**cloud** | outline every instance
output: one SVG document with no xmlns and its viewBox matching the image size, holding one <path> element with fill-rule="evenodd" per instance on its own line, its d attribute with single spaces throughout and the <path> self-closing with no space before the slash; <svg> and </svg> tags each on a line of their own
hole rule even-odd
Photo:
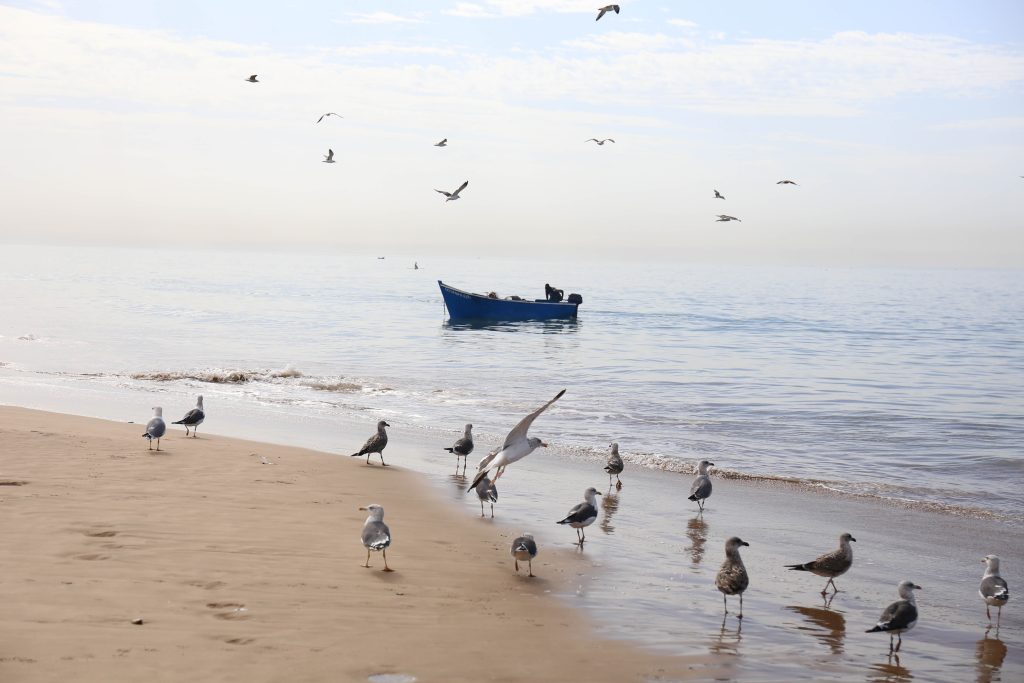
<svg viewBox="0 0 1024 683">
<path fill-rule="evenodd" d="M 347 16 L 352 17 L 348 22 L 358 24 L 388 24 L 411 23 L 422 23 L 422 15 L 418 14 L 411 16 L 405 16 L 387 12 L 375 12 L 371 13 L 351 13 Z"/>
<path fill-rule="evenodd" d="M 483 7 L 473 3 L 458 3 L 454 8 L 443 11 L 446 15 L 468 18 L 496 18 L 502 16 L 498 13 L 488 11 Z"/>
<path fill-rule="evenodd" d="M 486 7 L 480 4 L 460 2 L 455 7 L 444 12 L 448 15 L 471 18 L 486 18 L 526 16 L 539 12 L 572 13 L 596 13 L 596 6 L 592 0 L 484 0 Z"/>
<path fill-rule="evenodd" d="M 680 27 L 685 28 L 697 28 L 698 24 L 692 21 L 683 19 L 669 19 L 667 23 L 671 25 Z"/>
<path fill-rule="evenodd" d="M 928 129 L 938 131 L 995 131 L 1024 129 L 1024 117 L 1000 117 L 957 121 L 931 125 Z"/>
<path fill-rule="evenodd" d="M 632 32 L 612 32 L 599 34 L 583 39 L 564 41 L 565 46 L 586 50 L 601 51 L 629 51 L 633 52 L 664 49 L 678 42 L 663 33 L 652 34 Z"/>
</svg>

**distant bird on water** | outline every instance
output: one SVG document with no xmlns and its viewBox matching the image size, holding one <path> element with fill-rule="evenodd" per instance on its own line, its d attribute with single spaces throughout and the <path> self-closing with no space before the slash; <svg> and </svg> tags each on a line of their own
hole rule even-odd
<svg viewBox="0 0 1024 683">
<path fill-rule="evenodd" d="M 698 475 L 692 483 L 688 500 L 697 502 L 701 513 L 705 507 L 703 501 L 710 497 L 712 490 L 712 483 L 710 478 L 707 473 L 709 466 L 714 466 L 714 463 L 706 460 L 701 460 L 698 465 Z"/>
<path fill-rule="evenodd" d="M 316 124 L 317 123 L 320 123 L 325 117 L 334 116 L 336 116 L 340 118 L 344 117 L 334 112 L 328 112 L 324 114 L 317 120 Z"/>
<path fill-rule="evenodd" d="M 146 430 L 142 436 L 149 440 L 149 450 L 152 450 L 152 440 L 157 439 L 157 446 L 156 450 L 160 451 L 160 438 L 166 433 L 166 424 L 162 417 L 162 407 L 153 407 L 153 416 L 148 422 L 146 426 Z"/>
<path fill-rule="evenodd" d="M 825 597 L 829 585 L 833 586 L 834 592 L 839 592 L 834 582 L 834 578 L 840 576 L 851 568 L 853 560 L 853 552 L 850 543 L 857 540 L 848 533 L 843 533 L 839 539 L 839 549 L 820 556 L 815 560 L 803 564 L 785 565 L 789 570 L 808 571 L 818 576 L 827 577 L 828 581 L 820 594 Z"/>
<path fill-rule="evenodd" d="M 247 79 L 244 79 L 248 82 L 253 83 L 258 83 L 257 74 L 252 74 L 254 75 L 250 75 Z"/>
<path fill-rule="evenodd" d="M 777 184 L 779 184 L 798 185 L 797 183 L 791 180 L 782 180 L 777 182 Z"/>
<path fill-rule="evenodd" d="M 601 495 L 595 488 L 591 487 L 584 492 L 585 501 L 573 507 L 565 518 L 557 522 L 557 524 L 568 524 L 573 528 L 577 530 L 578 537 L 578 541 L 577 545 L 582 546 L 585 541 L 585 534 L 582 530 L 593 523 L 596 519 L 598 515 L 596 504 L 596 496 Z"/>
<path fill-rule="evenodd" d="M 743 619 L 743 593 L 749 585 L 749 578 L 744 564 L 739 553 L 739 547 L 744 546 L 749 546 L 749 544 L 737 537 L 732 537 L 727 540 L 725 547 L 726 551 L 726 558 L 716 576 L 716 586 L 723 594 L 723 604 L 727 615 L 727 595 L 739 595 L 740 609 L 738 618 Z"/>
<path fill-rule="evenodd" d="M 370 512 L 361 531 L 361 541 L 367 549 L 367 558 L 364 567 L 369 568 L 369 560 L 371 551 L 381 551 L 386 566 L 382 571 L 389 572 L 394 571 L 387 565 L 386 548 L 390 546 L 392 539 L 389 528 L 383 521 L 384 510 L 379 504 L 371 504 L 365 507 L 360 507 L 359 510 Z"/>
<path fill-rule="evenodd" d="M 599 8 L 599 13 L 594 21 L 600 20 L 607 12 L 612 11 L 618 15 L 620 11 L 620 7 L 616 4 L 612 4 L 614 5 L 609 5 Z"/>
<path fill-rule="evenodd" d="M 203 404 L 203 395 L 198 395 L 196 407 L 191 410 L 180 420 L 171 424 L 178 424 L 186 426 L 186 436 L 188 436 L 190 427 L 192 428 L 192 435 L 194 439 L 197 434 L 197 427 L 205 421 L 205 414 Z"/>
<path fill-rule="evenodd" d="M 902 633 L 911 630 L 916 624 L 919 617 L 913 592 L 916 589 L 920 591 L 921 587 L 910 581 L 904 580 L 898 586 L 899 600 L 890 604 L 882 613 L 877 624 L 865 632 L 888 632 L 890 636 L 890 652 L 898 652 L 901 646 L 902 638 Z M 893 648 L 893 635 L 898 636 L 898 641 Z"/>
<path fill-rule="evenodd" d="M 725 197 L 723 195 L 722 196 L 716 188 L 714 191 L 714 198 L 719 199 L 723 199 L 724 201 Z"/>
<path fill-rule="evenodd" d="M 511 554 L 514 558 L 516 571 L 518 574 L 519 568 L 519 562 L 523 561 L 528 563 L 528 577 L 535 577 L 532 573 L 532 559 L 535 558 L 538 552 L 537 546 L 532 535 L 525 533 L 513 541 L 511 547 Z"/>
<path fill-rule="evenodd" d="M 501 448 L 481 460 L 477 475 L 467 491 L 472 490 L 491 469 L 498 469 L 493 481 L 497 482 L 507 466 L 527 456 L 539 447 L 548 447 L 541 439 L 527 436 L 530 427 L 535 420 L 556 401 L 564 395 L 565 388 L 552 399 L 522 419 L 506 436 Z"/>
<path fill-rule="evenodd" d="M 334 154 L 333 149 L 329 149 L 328 155 L 324 155 L 323 163 L 335 163 L 334 158 Z"/>
<path fill-rule="evenodd" d="M 468 185 L 468 180 L 461 185 L 453 192 L 449 192 L 441 190 L 434 190 L 437 192 L 442 194 L 446 196 L 446 203 L 449 201 L 458 200 L 460 197 L 460 192 L 465 189 Z"/>
<path fill-rule="evenodd" d="M 991 622 L 990 606 L 996 606 L 998 610 L 997 617 L 997 627 L 1001 621 L 1001 608 L 1008 602 L 1009 596 L 1008 584 L 1000 575 L 999 569 L 1000 557 L 993 555 L 988 555 L 981 560 L 988 565 L 979 588 L 979 593 L 986 604 L 986 615 Z"/>
<path fill-rule="evenodd" d="M 441 147 L 446 147 L 447 145 L 447 138 L 446 138 L 434 144 L 434 146 Z"/>
<path fill-rule="evenodd" d="M 584 141 L 592 141 L 596 142 L 599 146 L 603 146 L 606 142 L 610 142 L 615 143 L 615 140 L 610 138 L 599 140 L 595 138 L 592 138 Z"/>
<path fill-rule="evenodd" d="M 384 461 L 382 453 L 388 442 L 388 437 L 385 428 L 390 426 L 386 421 L 382 420 L 377 423 L 377 433 L 369 438 L 358 452 L 351 454 L 351 458 L 366 455 L 367 459 L 366 462 L 369 464 L 371 453 L 377 453 L 381 458 L 382 466 L 386 467 L 387 465 Z"/>
<path fill-rule="evenodd" d="M 735 221 L 742 222 L 741 220 L 735 217 L 727 215 L 718 215 L 718 218 L 716 222 L 724 222 Z"/>
<path fill-rule="evenodd" d="M 495 483 L 485 476 L 484 476 L 475 487 L 476 492 L 480 501 L 481 511 L 481 517 L 485 517 L 484 506 L 484 502 L 489 502 L 491 509 L 491 518 L 494 518 L 494 504 L 498 499 L 498 492 Z"/>
<path fill-rule="evenodd" d="M 453 453 L 457 456 L 457 467 L 458 469 L 459 459 L 463 459 L 463 467 L 465 470 L 465 465 L 468 455 L 472 453 L 474 446 L 472 432 L 473 424 L 466 424 L 464 430 L 464 435 L 454 443 L 452 447 L 444 448 L 444 450 Z"/>
<path fill-rule="evenodd" d="M 611 478 L 614 474 L 618 482 L 618 487 L 621 488 L 621 481 L 618 476 L 624 469 L 624 464 L 619 452 L 619 443 L 612 443 L 610 446 L 612 450 L 604 469 L 609 475 L 609 487 L 611 487 Z"/>
</svg>

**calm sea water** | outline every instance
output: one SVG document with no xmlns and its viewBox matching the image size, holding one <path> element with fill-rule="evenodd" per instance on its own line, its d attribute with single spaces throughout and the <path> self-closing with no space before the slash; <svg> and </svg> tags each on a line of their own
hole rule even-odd
<svg viewBox="0 0 1024 683">
<path fill-rule="evenodd" d="M 1020 271 L 859 269 L 588 262 L 569 257 L 556 261 L 450 258 L 416 258 L 366 255 L 4 246 L 0 256 L 0 381 L 12 387 L 51 383 L 115 391 L 161 388 L 206 394 L 207 406 L 236 401 L 274 406 L 278 410 L 375 422 L 380 416 L 441 435 L 455 434 L 469 421 L 483 437 L 499 438 L 518 418 L 565 387 L 568 393 L 534 430 L 564 456 L 601 458 L 615 440 L 634 465 L 688 472 L 701 457 L 738 476 L 791 478 L 844 493 L 896 498 L 964 514 L 994 514 L 1020 523 L 1024 505 L 1024 276 Z M 541 297 L 545 281 L 585 297 L 578 320 L 471 327 L 447 322 L 436 279 L 470 290 Z"/>
</svg>

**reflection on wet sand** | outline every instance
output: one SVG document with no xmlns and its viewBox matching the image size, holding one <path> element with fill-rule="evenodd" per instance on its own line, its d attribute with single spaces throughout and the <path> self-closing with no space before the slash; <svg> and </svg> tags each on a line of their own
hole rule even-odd
<svg viewBox="0 0 1024 683">
<path fill-rule="evenodd" d="M 886 663 L 880 663 L 871 665 L 868 677 L 868 681 L 872 683 L 903 683 L 913 680 L 913 676 L 909 670 L 901 665 L 899 655 L 895 653 L 890 653 L 887 657 Z"/>
<path fill-rule="evenodd" d="M 833 655 L 841 655 L 844 651 L 844 641 L 846 624 L 844 615 L 829 608 L 831 598 L 825 602 L 824 607 L 789 606 L 785 609 L 793 611 L 803 616 L 810 622 L 810 626 L 803 626 L 798 628 L 808 631 L 817 639 L 829 647 Z"/>
<path fill-rule="evenodd" d="M 469 482 L 468 478 L 463 474 L 452 474 L 447 477 L 449 481 L 453 483 L 455 493 L 454 498 L 457 500 L 464 500 L 466 492 L 465 490 Z"/>
<path fill-rule="evenodd" d="M 607 534 L 614 533 L 615 527 L 612 523 L 613 516 L 618 512 L 620 501 L 620 494 L 616 493 L 614 494 L 609 492 L 601 498 L 601 506 L 604 512 L 600 525 L 601 530 Z"/>
<path fill-rule="evenodd" d="M 727 629 L 726 626 L 728 620 L 726 615 L 723 619 L 718 636 L 713 640 L 709 649 L 712 654 L 719 655 L 730 655 L 734 656 L 739 655 L 739 647 L 742 640 L 742 620 L 733 620 L 736 625 L 735 630 Z"/>
<path fill-rule="evenodd" d="M 708 525 L 703 519 L 702 515 L 700 514 L 688 520 L 686 535 L 691 541 L 690 553 L 691 555 L 691 562 L 694 567 L 698 566 L 702 561 L 705 551 L 705 547 L 708 535 Z"/>
<path fill-rule="evenodd" d="M 976 643 L 977 671 L 977 683 L 990 683 L 1002 680 L 1001 669 L 1007 653 L 1007 647 L 998 637 L 998 628 L 993 637 L 989 638 L 990 625 L 986 630 L 983 638 Z"/>
</svg>

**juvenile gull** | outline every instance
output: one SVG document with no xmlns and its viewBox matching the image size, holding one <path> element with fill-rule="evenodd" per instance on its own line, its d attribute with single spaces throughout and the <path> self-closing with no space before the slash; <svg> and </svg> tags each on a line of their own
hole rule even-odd
<svg viewBox="0 0 1024 683">
<path fill-rule="evenodd" d="M 532 578 L 532 559 L 536 557 L 538 551 L 536 543 L 532 535 L 524 533 L 522 536 L 518 537 L 512 542 L 511 549 L 511 554 L 514 558 L 516 572 L 519 573 L 519 561 L 528 562 L 528 576 Z"/>
<path fill-rule="evenodd" d="M 334 154 L 333 149 L 329 149 L 328 155 L 324 155 L 323 163 L 335 163 L 334 158 Z"/>
<path fill-rule="evenodd" d="M 910 630 L 917 624 L 918 614 L 913 590 L 922 588 L 907 580 L 899 582 L 898 589 L 900 599 L 886 607 L 880 616 L 877 624 L 865 632 L 890 632 L 890 652 L 898 652 L 902 641 L 901 637 L 902 633 Z M 893 635 L 899 637 L 895 649 L 893 645 Z"/>
<path fill-rule="evenodd" d="M 384 427 L 391 427 L 386 421 L 382 420 L 377 423 L 377 433 L 369 438 L 358 452 L 351 454 L 351 458 L 366 455 L 368 465 L 370 460 L 370 454 L 376 453 L 381 456 L 382 466 L 387 466 L 383 459 L 382 451 L 386 446 L 388 442 L 388 437 Z"/>
<path fill-rule="evenodd" d="M 434 190 L 437 192 L 446 195 L 446 203 L 449 201 L 458 200 L 460 197 L 460 192 L 465 189 L 468 185 L 468 180 L 461 185 L 453 192 L 449 192 L 441 190 Z"/>
<path fill-rule="evenodd" d="M 1000 557 L 993 555 L 988 555 L 981 561 L 988 564 L 979 588 L 979 593 L 986 604 L 986 615 L 991 622 L 990 606 L 997 606 L 997 628 L 1001 621 L 1001 608 L 1008 602 L 1009 596 L 1008 584 L 999 574 Z"/>
<path fill-rule="evenodd" d="M 692 483 L 688 500 L 695 501 L 698 503 L 699 509 L 703 513 L 704 506 L 703 501 L 712 495 L 712 483 L 707 473 L 709 467 L 715 464 L 706 460 L 702 460 L 698 465 L 698 475 Z"/>
<path fill-rule="evenodd" d="M 612 11 L 617 14 L 620 12 L 620 7 L 616 4 L 612 4 L 599 8 L 599 13 L 595 21 L 600 20 L 607 12 Z"/>
<path fill-rule="evenodd" d="M 714 198 L 719 199 L 723 199 L 724 201 L 725 197 L 723 195 L 722 196 L 716 188 L 714 191 Z"/>
<path fill-rule="evenodd" d="M 162 417 L 162 407 L 153 407 L 153 417 L 147 422 L 145 434 L 141 435 L 149 440 L 149 450 L 152 450 L 152 440 L 157 439 L 157 446 L 156 450 L 160 451 L 160 438 L 166 433 L 166 425 Z"/>
<path fill-rule="evenodd" d="M 598 513 L 596 506 L 596 496 L 601 495 L 595 488 L 591 487 L 584 492 L 585 501 L 573 507 L 565 518 L 557 522 L 559 524 L 568 524 L 577 530 L 578 540 L 578 545 L 582 546 L 585 541 L 585 533 L 581 530 L 590 525 L 597 519 Z"/>
<path fill-rule="evenodd" d="M 737 537 L 732 537 L 725 543 L 726 557 L 716 577 L 716 586 L 723 594 L 723 604 L 727 615 L 727 595 L 739 595 L 740 609 L 738 618 L 743 619 L 743 593 L 749 585 L 749 576 L 739 553 L 739 547 L 750 545 Z"/>
<path fill-rule="evenodd" d="M 190 427 L 193 429 L 192 434 L 194 439 L 197 434 L 197 427 L 205 421 L 205 414 L 203 404 L 203 395 L 198 395 L 196 407 L 192 409 L 180 420 L 171 424 L 178 424 L 186 426 L 186 436 L 188 436 Z"/>
<path fill-rule="evenodd" d="M 612 451 L 607 461 L 607 465 L 603 468 L 609 475 L 609 489 L 611 486 L 611 478 L 614 474 L 618 482 L 621 489 L 621 481 L 618 476 L 624 470 L 624 464 L 619 452 L 619 443 L 612 443 L 610 446 Z"/>
<path fill-rule="evenodd" d="M 473 424 L 466 424 L 464 430 L 464 435 L 454 443 L 452 447 L 444 448 L 445 451 L 456 454 L 457 458 L 457 469 L 460 458 L 466 458 L 463 461 L 464 467 L 469 454 L 471 454 L 474 448 L 472 433 Z"/>
<path fill-rule="evenodd" d="M 248 82 L 253 83 L 258 83 L 257 76 L 256 74 L 252 74 L 254 75 L 250 75 L 247 79 L 244 79 Z"/>
<path fill-rule="evenodd" d="M 320 123 L 325 117 L 334 116 L 336 116 L 340 118 L 344 118 L 342 116 L 336 113 L 332 112 L 327 112 L 320 117 L 316 123 Z"/>
<path fill-rule="evenodd" d="M 615 143 L 615 140 L 610 138 L 599 140 L 595 138 L 592 138 L 584 141 L 592 141 L 596 142 L 599 146 L 603 146 L 606 142 L 610 142 Z"/>
<path fill-rule="evenodd" d="M 479 482 L 475 488 L 477 494 L 480 501 L 481 511 L 481 517 L 485 517 L 484 506 L 484 502 L 490 502 L 491 512 L 491 518 L 494 518 L 494 504 L 498 499 L 498 494 L 495 483 L 491 481 L 488 477 L 484 476 Z"/>
<path fill-rule="evenodd" d="M 786 565 L 789 570 L 808 571 L 816 575 L 829 578 L 821 593 L 822 597 L 826 595 L 828 587 L 831 583 L 835 593 L 839 591 L 834 582 L 834 578 L 840 576 L 851 568 L 853 560 L 853 552 L 850 542 L 857 542 L 850 533 L 843 533 L 839 539 L 839 549 L 822 555 L 813 561 L 802 564 Z"/>
<path fill-rule="evenodd" d="M 389 528 L 383 521 L 384 510 L 379 504 L 371 504 L 365 507 L 360 507 L 359 510 L 370 512 L 361 530 L 361 541 L 367 549 L 367 558 L 364 567 L 369 568 L 369 560 L 371 551 L 378 551 L 382 552 L 385 565 L 384 572 L 392 572 L 387 563 L 386 554 L 386 548 L 390 546 L 392 539 Z"/>
<path fill-rule="evenodd" d="M 434 144 L 434 146 L 441 147 L 446 147 L 447 145 L 447 138 L 446 138 Z"/>
<path fill-rule="evenodd" d="M 507 435 L 501 448 L 481 461 L 478 473 L 467 491 L 472 490 L 487 473 L 492 469 L 498 470 L 494 479 L 495 483 L 508 465 L 525 457 L 534 451 L 538 447 L 548 447 L 541 439 L 527 436 L 529 428 L 537 418 L 566 392 L 564 388 L 552 399 L 539 408 L 522 419 Z"/>
</svg>

